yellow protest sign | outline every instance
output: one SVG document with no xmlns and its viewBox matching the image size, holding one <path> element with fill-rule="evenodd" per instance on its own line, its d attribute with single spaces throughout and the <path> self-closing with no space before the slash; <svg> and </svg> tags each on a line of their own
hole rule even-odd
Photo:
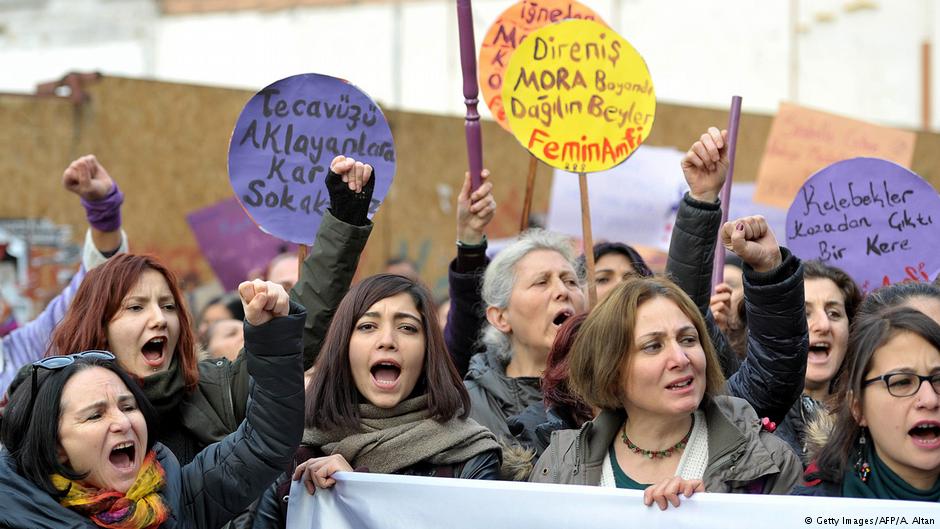
<svg viewBox="0 0 940 529">
<path fill-rule="evenodd" d="M 592 20 L 603 23 L 600 17 L 592 10 L 576 0 L 522 0 L 503 11 L 488 30 L 481 44 L 478 63 L 479 77 L 484 101 L 499 124 L 510 132 L 502 102 L 503 74 L 511 56 L 519 44 L 532 32 L 546 25 L 566 19 L 579 19 Z"/>
<path fill-rule="evenodd" d="M 510 58 L 503 84 L 503 100 L 511 129 L 516 138 L 535 156 L 551 166 L 573 172 L 596 172 L 614 167 L 629 157 L 649 134 L 654 121 L 655 97 L 652 81 L 644 60 L 630 44 L 608 27 L 587 20 L 568 20 L 538 29 L 522 42 Z"/>
</svg>

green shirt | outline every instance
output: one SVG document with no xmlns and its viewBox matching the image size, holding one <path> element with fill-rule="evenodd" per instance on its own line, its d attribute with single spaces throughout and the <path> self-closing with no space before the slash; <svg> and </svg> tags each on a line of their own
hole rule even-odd
<svg viewBox="0 0 940 529">
<path fill-rule="evenodd" d="M 610 458 L 616 485 L 617 488 L 639 490 L 644 490 L 650 486 L 649 484 L 642 484 L 629 477 L 622 469 L 617 461 L 614 445 L 612 443 L 609 450 Z"/>
</svg>

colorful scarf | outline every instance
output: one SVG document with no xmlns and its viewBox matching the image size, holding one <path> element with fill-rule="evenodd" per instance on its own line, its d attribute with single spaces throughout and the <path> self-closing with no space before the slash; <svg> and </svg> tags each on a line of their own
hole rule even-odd
<svg viewBox="0 0 940 529">
<path fill-rule="evenodd" d="M 69 489 L 66 496 L 58 501 L 61 505 L 89 517 L 98 526 L 111 529 L 156 529 L 169 517 L 169 510 L 159 492 L 165 486 L 165 471 L 156 458 L 156 452 L 150 451 L 144 461 L 135 481 L 125 495 L 114 491 L 104 491 L 86 486 L 57 474 L 51 476 L 54 485 L 61 490 Z"/>
</svg>

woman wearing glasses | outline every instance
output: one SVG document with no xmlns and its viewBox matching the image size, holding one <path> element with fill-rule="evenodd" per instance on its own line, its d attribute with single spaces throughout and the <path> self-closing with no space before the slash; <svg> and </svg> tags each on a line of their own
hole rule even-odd
<svg viewBox="0 0 940 529">
<path fill-rule="evenodd" d="M 155 410 L 138 383 L 118 365 L 115 355 L 104 351 L 90 351 L 64 356 L 49 357 L 32 364 L 31 377 L 13 393 L 0 430 L 0 499 L 0 528 L 105 527 L 121 529 L 219 527 L 248 506 L 290 461 L 290 456 L 302 433 L 303 396 L 301 338 L 305 314 L 299 305 L 289 305 L 288 296 L 279 285 L 267 290 L 260 284 L 245 283 L 239 288 L 246 310 L 246 354 L 249 373 L 253 380 L 245 419 L 236 431 L 198 453 L 189 464 L 181 465 L 172 452 L 157 441 L 160 424 Z"/>
<path fill-rule="evenodd" d="M 829 439 L 808 471 L 809 486 L 798 488 L 793 494 L 929 501 L 940 502 L 940 353 L 940 325 L 921 312 L 905 307 L 899 307 L 858 317 L 850 339 L 846 372 L 837 395 L 843 404 L 835 413 L 835 423 Z"/>
</svg>

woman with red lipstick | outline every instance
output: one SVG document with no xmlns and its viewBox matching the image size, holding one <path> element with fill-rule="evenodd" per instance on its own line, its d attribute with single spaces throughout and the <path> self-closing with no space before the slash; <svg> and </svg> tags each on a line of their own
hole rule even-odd
<svg viewBox="0 0 940 529">
<path fill-rule="evenodd" d="M 940 502 L 940 361 L 940 325 L 922 312 L 906 307 L 899 307 L 860 316 L 854 325 L 850 339 L 847 365 L 836 395 L 842 404 L 835 412 L 835 421 L 831 435 L 808 473 L 812 485 L 798 488 L 794 494 L 925 501 Z"/>
<path fill-rule="evenodd" d="M 752 407 L 744 400 L 722 395 L 724 380 L 701 313 L 687 295 L 673 283 L 661 278 L 631 278 L 618 287 L 587 316 L 572 346 L 568 359 L 570 388 L 588 404 L 602 412 L 579 430 L 553 432 L 552 441 L 532 472 L 531 481 L 602 486 L 645 490 L 644 503 L 666 509 L 668 502 L 678 507 L 680 495 L 687 497 L 698 491 L 785 494 L 797 483 L 802 469 L 798 459 L 781 440 L 764 430 Z"/>
<path fill-rule="evenodd" d="M 358 468 L 369 472 L 496 480 L 502 455 L 493 433 L 467 417 L 470 400 L 445 347 L 432 298 L 423 285 L 403 276 L 384 274 L 371 277 L 352 287 L 337 309 L 320 354 L 306 396 L 306 429 L 302 445 L 295 456 L 295 466 L 262 497 L 254 523 L 255 528 L 283 527 L 286 521 L 287 497 L 292 479 L 302 481 L 312 495 L 316 488 L 330 488 L 335 482 L 334 473 Z"/>
<path fill-rule="evenodd" d="M 16 529 L 106 527 L 114 529 L 171 529 L 220 527 L 248 506 L 281 471 L 301 437 L 302 398 L 301 343 L 305 314 L 301 306 L 289 303 L 289 297 L 278 284 L 265 291 L 250 283 L 242 283 L 240 291 L 245 307 L 247 365 L 253 380 L 250 391 L 251 405 L 238 429 L 198 453 L 189 464 L 181 464 L 172 452 L 159 442 L 160 418 L 137 382 L 119 366 L 116 356 L 106 351 L 90 351 L 46 358 L 31 364 L 27 380 L 13 392 L 0 431 L 0 527 Z"/>
</svg>

